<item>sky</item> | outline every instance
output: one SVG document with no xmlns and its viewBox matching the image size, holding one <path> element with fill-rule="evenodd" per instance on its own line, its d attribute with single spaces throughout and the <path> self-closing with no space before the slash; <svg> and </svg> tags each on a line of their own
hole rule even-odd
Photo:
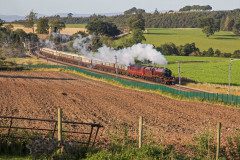
<svg viewBox="0 0 240 160">
<path fill-rule="evenodd" d="M 201 5 L 208 5 L 208 4 L 212 6 L 214 10 L 226 10 L 240 8 L 240 0 L 0 0 L 0 15 L 18 15 L 22 16 L 27 14 L 32 8 L 36 12 L 42 14 L 49 15 L 53 15 L 59 13 L 73 13 L 82 14 L 105 13 L 117 13 L 122 12 L 133 7 L 142 8 L 149 12 L 153 12 L 156 8 L 160 11 L 173 10 L 178 10 L 183 6 L 196 4 Z"/>
</svg>

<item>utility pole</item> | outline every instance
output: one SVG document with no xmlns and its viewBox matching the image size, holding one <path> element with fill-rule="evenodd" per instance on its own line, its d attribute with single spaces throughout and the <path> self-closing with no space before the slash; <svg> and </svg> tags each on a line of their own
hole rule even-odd
<svg viewBox="0 0 240 160">
<path fill-rule="evenodd" d="M 118 74 L 118 64 L 117 66 L 118 62 L 117 55 L 115 55 L 115 73 Z"/>
<path fill-rule="evenodd" d="M 178 61 L 178 75 L 179 81 L 179 85 L 181 85 L 181 68 L 180 61 Z"/>
</svg>

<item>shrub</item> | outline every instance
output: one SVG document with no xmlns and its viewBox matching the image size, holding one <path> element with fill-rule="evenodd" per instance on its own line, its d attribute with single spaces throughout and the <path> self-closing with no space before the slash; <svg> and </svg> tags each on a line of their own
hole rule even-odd
<svg viewBox="0 0 240 160">
<path fill-rule="evenodd" d="M 229 137 L 227 141 L 228 142 L 227 147 L 227 158 L 230 159 L 240 159 L 240 134 L 237 135 L 233 137 Z"/>
<path fill-rule="evenodd" d="M 195 146 L 194 145 L 195 155 L 198 157 L 196 158 L 203 159 L 213 159 L 215 155 L 215 148 L 216 148 L 214 143 L 214 139 L 212 134 L 208 132 L 207 132 L 205 133 L 204 133 L 194 138 Z"/>
<path fill-rule="evenodd" d="M 233 58 L 240 58 L 240 50 L 238 50 L 234 51 L 234 53 L 230 56 Z"/>
<path fill-rule="evenodd" d="M 168 55 L 179 55 L 179 52 L 177 46 L 173 43 L 168 43 L 161 45 L 162 46 L 155 48 L 159 51 L 163 53 L 161 54 Z"/>
<path fill-rule="evenodd" d="M 196 47 L 195 43 L 191 43 L 191 44 L 188 43 L 183 46 L 181 45 L 179 48 L 179 54 L 182 56 L 188 56 L 194 52 L 199 52 L 199 48 Z"/>
</svg>

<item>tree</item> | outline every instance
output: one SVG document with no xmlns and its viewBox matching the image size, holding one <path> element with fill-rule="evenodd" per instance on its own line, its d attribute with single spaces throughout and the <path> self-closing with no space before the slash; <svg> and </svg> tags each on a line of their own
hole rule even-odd
<svg viewBox="0 0 240 160">
<path fill-rule="evenodd" d="M 73 17 L 73 14 L 72 13 L 68 13 L 67 18 L 69 19 Z"/>
<path fill-rule="evenodd" d="M 213 48 L 209 48 L 206 55 L 204 56 L 211 57 L 214 55 L 214 51 Z"/>
<path fill-rule="evenodd" d="M 154 14 L 159 14 L 159 12 L 157 8 L 156 8 L 154 12 Z"/>
<path fill-rule="evenodd" d="M 183 46 L 180 46 L 179 51 L 181 56 L 188 56 L 193 53 L 195 52 L 199 52 L 199 47 L 198 49 L 195 45 L 195 43 L 191 43 L 191 44 L 188 43 Z"/>
<path fill-rule="evenodd" d="M 205 33 L 207 37 L 208 37 L 214 34 L 215 32 L 211 26 L 205 26 L 202 28 L 202 32 Z"/>
<path fill-rule="evenodd" d="M 209 36 L 214 34 L 215 32 L 220 30 L 220 21 L 214 21 L 214 19 L 212 18 L 204 18 L 200 20 L 200 25 L 202 29 L 203 33 L 205 33 L 208 38 Z"/>
<path fill-rule="evenodd" d="M 5 28 L 9 30 L 13 30 L 14 26 L 12 24 L 8 24 L 4 26 L 6 27 Z"/>
<path fill-rule="evenodd" d="M 234 58 L 240 58 L 240 50 L 236 50 L 236 52 L 235 50 L 231 57 Z"/>
<path fill-rule="evenodd" d="M 0 19 L 0 28 L 4 23 L 4 21 Z"/>
<path fill-rule="evenodd" d="M 161 52 L 165 55 L 179 55 L 179 52 L 177 46 L 173 43 L 165 43 L 167 44 L 163 44 L 159 47 L 157 47 L 157 50 Z"/>
<path fill-rule="evenodd" d="M 240 35 L 240 20 L 237 20 L 234 25 L 233 30 L 234 34 L 239 35 Z"/>
<path fill-rule="evenodd" d="M 125 11 L 124 14 L 125 15 L 139 14 L 141 14 L 146 13 L 144 9 L 138 9 L 135 7 L 134 7 L 130 9 Z"/>
<path fill-rule="evenodd" d="M 192 6 L 186 6 L 180 9 L 179 11 L 193 11 L 191 10 L 195 11 L 193 10 L 198 11 L 208 11 L 212 10 L 212 7 L 210 5 L 202 6 L 198 5 L 194 5 Z"/>
<path fill-rule="evenodd" d="M 135 14 L 137 15 L 132 15 L 128 20 L 128 26 L 130 29 L 131 30 L 137 29 L 144 30 L 145 30 L 145 22 L 144 18 L 142 14 Z"/>
<path fill-rule="evenodd" d="M 39 20 L 37 22 L 37 27 L 36 32 L 39 34 L 48 34 L 49 32 L 49 23 L 48 25 L 49 20 L 45 17 L 41 17 L 43 18 L 39 18 Z"/>
<path fill-rule="evenodd" d="M 135 29 L 134 31 L 133 29 L 132 36 L 132 40 L 134 44 L 136 44 L 140 43 L 145 40 L 146 40 L 143 34 L 143 31 L 140 29 Z"/>
<path fill-rule="evenodd" d="M 55 16 L 55 17 L 49 20 L 49 27 L 51 28 L 51 32 L 58 33 L 59 32 L 66 27 L 64 22 L 62 22 L 58 16 Z"/>
<path fill-rule="evenodd" d="M 227 17 L 225 20 L 223 30 L 228 31 L 232 31 L 233 29 L 234 23 L 235 23 L 233 18 L 232 18 L 228 16 Z"/>
<path fill-rule="evenodd" d="M 34 26 L 35 22 L 37 19 L 37 13 L 33 12 L 33 9 L 25 18 L 26 22 L 25 23 L 25 27 L 30 28 L 32 28 L 33 34 L 34 32 Z"/>
<path fill-rule="evenodd" d="M 120 34 L 120 31 L 115 24 L 107 22 L 101 21 L 103 20 L 96 19 L 92 21 L 86 26 L 86 27 L 88 31 L 90 34 L 94 34 L 102 36 L 109 36 L 114 37 Z"/>
</svg>

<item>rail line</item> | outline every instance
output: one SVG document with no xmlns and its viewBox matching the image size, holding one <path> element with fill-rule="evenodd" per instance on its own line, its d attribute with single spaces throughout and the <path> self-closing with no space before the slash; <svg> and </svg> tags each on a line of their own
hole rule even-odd
<svg viewBox="0 0 240 160">
<path fill-rule="evenodd" d="M 152 84 L 156 84 L 164 86 L 168 86 L 168 87 L 183 91 L 198 92 L 206 92 L 206 91 L 195 89 L 190 88 L 185 86 L 177 85 L 168 85 L 160 84 L 155 82 L 149 81 L 146 80 L 133 77 L 130 77 L 118 74 L 115 74 L 103 71 L 82 66 L 73 64 L 71 63 L 65 62 L 51 58 L 45 56 L 39 53 L 38 53 L 35 55 L 39 58 L 52 62 L 59 64 L 68 66 L 72 66 L 86 70 L 93 72 L 99 73 L 101 74 L 105 74 L 113 76 L 120 78 L 134 81 L 147 83 Z"/>
</svg>

